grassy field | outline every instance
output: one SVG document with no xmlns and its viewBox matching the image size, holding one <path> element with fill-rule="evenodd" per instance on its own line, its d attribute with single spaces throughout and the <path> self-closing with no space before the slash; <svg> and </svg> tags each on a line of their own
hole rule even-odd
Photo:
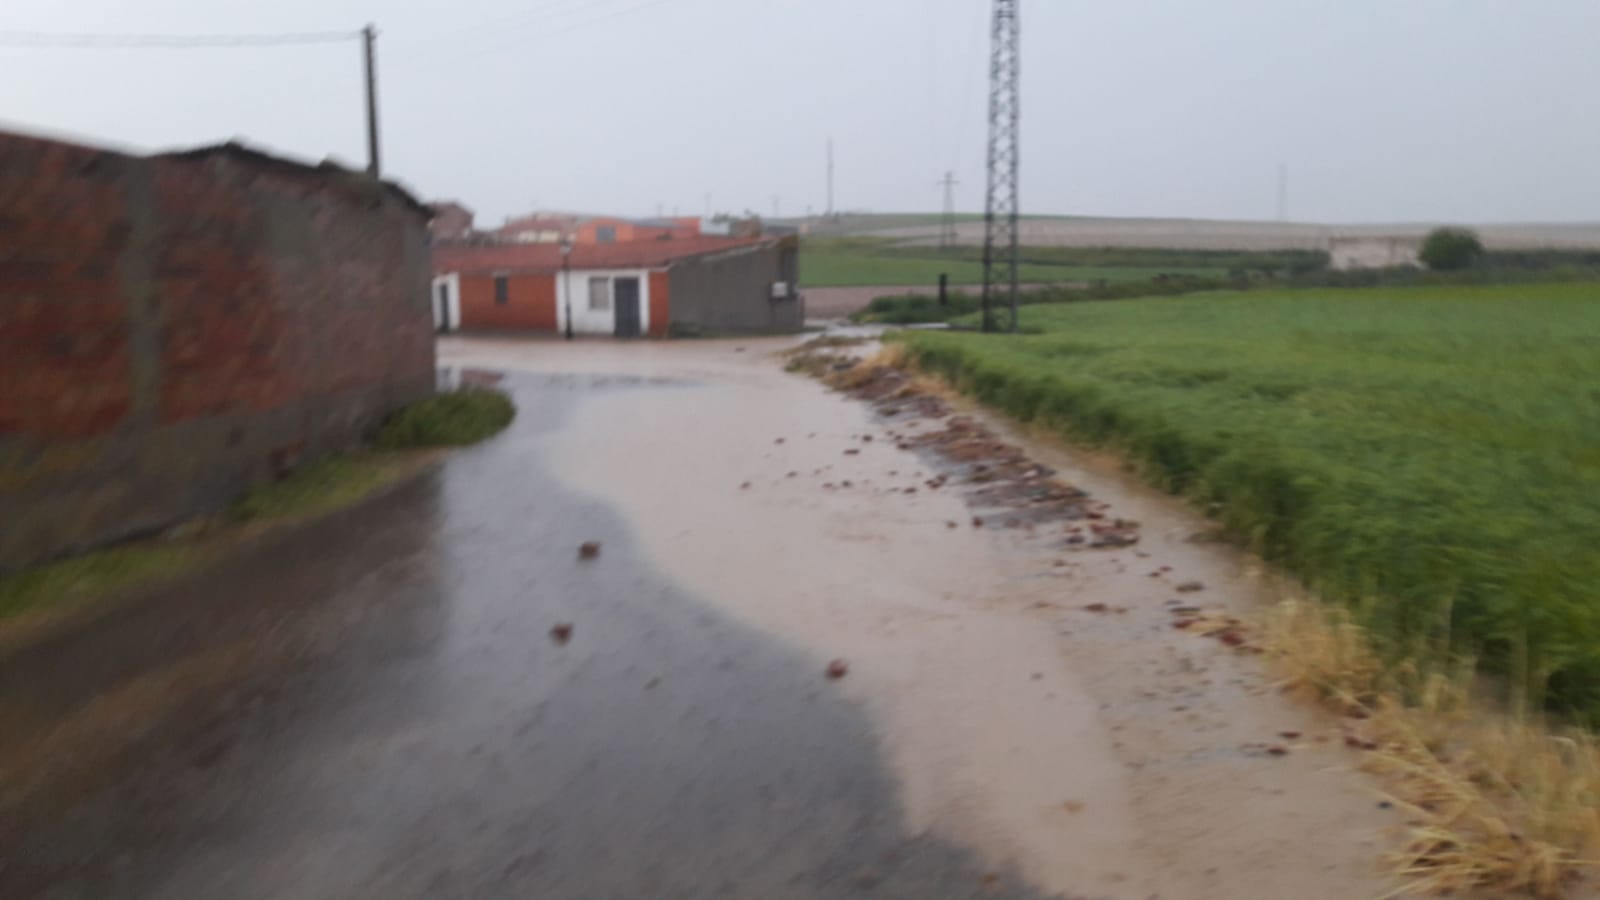
<svg viewBox="0 0 1600 900">
<path fill-rule="evenodd" d="M 1215 507 L 1230 530 L 1331 597 L 1351 603 L 1393 656 L 1436 658 L 1442 650 L 1477 654 L 1487 667 L 1557 706 L 1600 722 L 1600 391 L 1600 285 L 1566 284 L 1247 293 L 1029 307 L 1024 323 L 1045 333 L 1018 337 L 916 332 L 904 337 L 922 366 L 949 376 L 977 397 L 1016 416 L 1128 453 L 1159 483 Z"/>
<path fill-rule="evenodd" d="M 1019 277 L 1022 282 L 1036 284 L 1143 281 L 1159 274 L 1221 277 L 1234 273 L 1269 271 L 1276 273 L 1322 269 L 1326 264 L 1326 254 L 1304 251 L 1206 251 L 1147 248 L 1065 247 L 1030 246 L 1019 248 Z M 982 247 L 963 246 L 944 251 L 932 246 L 904 245 L 888 239 L 865 237 L 810 237 L 804 243 L 801 256 L 801 283 L 808 287 L 936 285 L 940 273 L 947 273 L 954 285 L 982 284 Z"/>
<path fill-rule="evenodd" d="M 801 254 L 801 284 L 807 287 L 883 286 L 936 286 L 940 273 L 948 273 L 952 285 L 974 285 L 982 283 L 981 249 L 959 248 L 946 255 L 934 247 L 904 248 L 869 239 L 821 239 L 806 241 Z M 1067 256 L 1056 260 L 1053 249 L 1042 250 L 1039 259 L 1025 259 L 1018 272 L 1022 282 L 1039 284 L 1072 282 L 1144 280 L 1159 272 L 1175 274 L 1221 274 L 1224 270 L 1212 265 L 1186 265 L 1163 267 L 1139 259 L 1129 263 L 1114 259 L 1109 264 L 1074 260 Z"/>
<path fill-rule="evenodd" d="M 974 285 L 982 283 L 982 263 L 965 260 L 806 252 L 801 257 L 801 282 L 807 287 L 880 286 L 936 286 L 940 273 L 948 273 L 952 285 Z M 1082 282 L 1100 279 L 1117 281 L 1149 278 L 1152 270 L 1129 267 L 1090 267 L 1026 264 L 1019 267 L 1019 278 L 1026 283 Z"/>
</svg>

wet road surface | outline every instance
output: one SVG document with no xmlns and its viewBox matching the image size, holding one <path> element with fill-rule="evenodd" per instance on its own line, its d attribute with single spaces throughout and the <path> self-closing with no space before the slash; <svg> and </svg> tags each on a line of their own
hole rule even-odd
<svg viewBox="0 0 1600 900">
<path fill-rule="evenodd" d="M 83 631 L 11 657 L 0 669 L 0 715 L 10 739 L 47 732 L 52 721 L 95 713 L 113 724 L 101 737 L 127 750 L 87 766 L 68 753 L 42 755 L 57 785 L 28 793 L 8 771 L 0 835 L 0 896 L 63 898 L 537 897 L 542 898 L 1026 898 L 1043 896 L 952 843 L 902 830 L 900 800 L 868 719 L 806 655 L 730 619 L 675 586 L 644 560 L 624 519 L 566 488 L 547 469 L 541 442 L 592 392 L 608 390 L 697 391 L 691 384 L 519 375 L 508 381 L 520 408 L 513 428 L 387 497 L 269 545 Z M 558 646 L 547 634 L 558 621 L 575 624 L 571 642 Z M 577 561 L 578 543 L 602 541 L 599 560 Z M 125 708 L 104 709 L 108 685 L 134 685 L 116 695 Z M 143 702 L 158 695 L 164 712 L 141 716 Z"/>
</svg>

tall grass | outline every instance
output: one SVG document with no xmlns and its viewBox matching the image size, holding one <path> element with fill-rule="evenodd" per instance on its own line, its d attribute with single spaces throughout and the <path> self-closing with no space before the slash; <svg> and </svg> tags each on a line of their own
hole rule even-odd
<svg viewBox="0 0 1600 900">
<path fill-rule="evenodd" d="M 1039 421 L 1088 442 L 1117 446 L 1141 463 L 1151 478 L 1208 506 L 1238 536 L 1313 584 L 1323 595 L 1346 601 L 1394 659 L 1469 653 L 1522 689 L 1519 698 L 1541 700 L 1594 722 L 1600 721 L 1600 344 L 1600 285 L 1566 284 L 1248 293 L 1030 307 L 1026 321 L 1045 333 L 1015 337 L 921 332 L 903 337 L 920 365 L 949 377 L 977 397 L 1025 420 Z"/>
</svg>

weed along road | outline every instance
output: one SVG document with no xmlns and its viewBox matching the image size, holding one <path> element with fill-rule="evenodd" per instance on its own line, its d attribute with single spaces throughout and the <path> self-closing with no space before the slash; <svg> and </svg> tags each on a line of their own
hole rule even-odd
<svg viewBox="0 0 1600 900">
<path fill-rule="evenodd" d="M 1381 809 L 1328 722 L 1277 695 L 1255 656 L 1171 625 L 1175 608 L 1221 617 L 1261 588 L 1231 551 L 1191 539 L 1205 524 L 1109 472 L 940 410 L 882 410 L 785 371 L 779 340 L 567 344 L 445 339 L 440 364 L 498 374 L 520 408 L 512 428 L 382 498 L 270 543 L 66 638 L 0 660 L 7 760 L 32 759 L 27 780 L 7 769 L 0 803 L 0 896 L 63 898 L 847 898 L 1359 898 L 1389 890 L 1378 863 L 1395 813 Z M 1048 493 L 1050 503 L 1091 504 L 1096 528 L 1063 542 L 1060 521 L 1017 498 L 1044 465 L 1076 487 Z M 952 462 L 963 441 L 1026 448 Z M 72 748 L 110 741 L 129 745 L 86 766 Z"/>
</svg>

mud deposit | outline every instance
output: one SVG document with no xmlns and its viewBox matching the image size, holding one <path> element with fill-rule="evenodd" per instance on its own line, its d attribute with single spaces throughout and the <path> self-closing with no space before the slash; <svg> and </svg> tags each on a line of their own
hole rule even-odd
<svg viewBox="0 0 1600 900">
<path fill-rule="evenodd" d="M 1385 828 L 1396 820 L 1353 767 L 1337 725 L 1280 697 L 1231 621 L 1258 602 L 1261 588 L 1246 557 L 1192 538 L 1209 527 L 1168 498 L 1143 489 L 1096 462 L 1015 434 L 960 401 L 883 379 L 851 397 L 784 369 L 790 340 L 559 347 L 460 342 L 449 355 L 465 364 L 681 378 L 681 389 L 609 392 L 589 399 L 550 446 L 557 470 L 569 485 L 623 512 L 654 564 L 697 596 L 807 655 L 819 679 L 839 660 L 846 673 L 824 683 L 865 710 L 897 785 L 896 815 L 908 833 L 927 833 L 972 849 L 991 865 L 1017 871 L 1043 893 L 1106 898 L 1353 898 L 1379 896 L 1392 887 L 1380 870 Z M 848 360 L 837 358 L 819 368 L 847 375 Z"/>
</svg>

